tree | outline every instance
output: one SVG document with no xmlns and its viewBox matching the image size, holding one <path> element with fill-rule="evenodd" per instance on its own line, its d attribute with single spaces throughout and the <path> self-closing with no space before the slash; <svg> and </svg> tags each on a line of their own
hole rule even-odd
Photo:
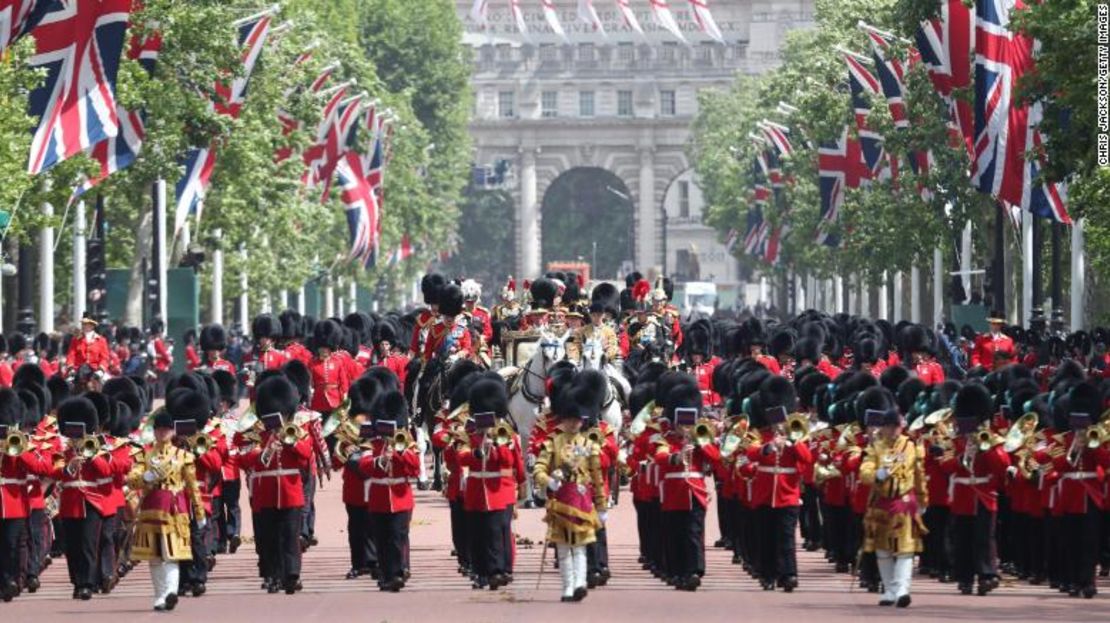
<svg viewBox="0 0 1110 623">
<path fill-rule="evenodd" d="M 449 277 L 466 276 L 482 282 L 487 300 L 492 300 L 513 270 L 516 253 L 514 230 L 512 223 L 514 202 L 510 193 L 501 189 L 489 190 L 470 186 L 464 194 L 464 201 L 461 206 L 456 246 L 457 250 L 441 267 Z"/>
</svg>

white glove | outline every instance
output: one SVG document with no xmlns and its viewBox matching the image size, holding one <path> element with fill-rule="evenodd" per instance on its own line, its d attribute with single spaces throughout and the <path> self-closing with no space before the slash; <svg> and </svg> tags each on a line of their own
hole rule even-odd
<svg viewBox="0 0 1110 623">
<path fill-rule="evenodd" d="M 555 478 L 551 478 L 548 482 L 547 487 L 551 492 L 557 492 L 561 488 L 562 484 L 561 480 Z"/>
<path fill-rule="evenodd" d="M 882 482 L 886 480 L 889 476 L 889 470 L 883 466 L 882 468 L 878 469 L 876 473 L 876 479 L 878 482 Z"/>
<path fill-rule="evenodd" d="M 1011 477 L 1015 477 L 1016 476 L 1018 472 L 1018 468 L 1015 466 L 1010 465 L 1012 466 L 1007 467 L 1006 471 L 1007 475 Z"/>
<path fill-rule="evenodd" d="M 603 525 L 607 524 L 607 519 L 608 515 L 607 511 L 603 511 L 599 513 L 599 518 L 601 522 Z"/>
<path fill-rule="evenodd" d="M 207 525 L 207 518 L 203 518 L 196 521 L 198 530 L 204 530 Z"/>
<path fill-rule="evenodd" d="M 142 477 L 145 483 L 153 483 L 156 479 L 156 474 L 152 471 L 149 470 L 144 472 Z"/>
</svg>

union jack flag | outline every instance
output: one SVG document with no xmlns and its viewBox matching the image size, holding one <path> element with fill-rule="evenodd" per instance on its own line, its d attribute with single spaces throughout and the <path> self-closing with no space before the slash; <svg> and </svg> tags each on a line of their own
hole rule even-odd
<svg viewBox="0 0 1110 623">
<path fill-rule="evenodd" d="M 732 253 L 740 239 L 740 234 L 735 228 L 731 228 L 728 232 L 725 245 L 727 252 Z"/>
<path fill-rule="evenodd" d="M 871 111 L 868 94 L 877 94 L 880 90 L 879 81 L 856 55 L 845 53 L 844 57 L 848 67 L 849 85 L 859 138 L 863 153 L 863 157 L 869 171 L 868 178 L 877 178 L 886 162 L 884 150 L 882 143 L 883 137 L 869 128 L 867 118 Z"/>
<path fill-rule="evenodd" d="M 407 259 L 413 255 L 413 248 L 408 234 L 404 234 L 399 245 L 390 256 L 388 263 L 389 266 L 394 266 Z"/>
<path fill-rule="evenodd" d="M 380 233 L 380 210 L 378 202 L 371 187 L 359 169 L 361 165 L 358 155 L 353 151 L 348 151 L 336 166 L 336 175 L 341 191 L 341 199 L 345 207 L 350 239 L 349 260 L 357 259 L 363 266 L 370 267 L 375 263 Z"/>
<path fill-rule="evenodd" d="M 756 205 L 749 209 L 746 220 L 746 228 L 744 238 L 744 253 L 750 255 L 758 255 L 766 236 L 767 229 L 767 225 L 763 217 L 761 208 Z"/>
<path fill-rule="evenodd" d="M 119 121 L 119 131 L 117 136 L 99 142 L 86 153 L 99 164 L 99 171 L 91 178 L 86 179 L 76 187 L 70 199 L 71 202 L 106 179 L 112 174 L 130 165 L 139 155 L 145 135 L 145 110 L 131 111 L 117 105 L 117 114 Z M 138 61 L 148 75 L 153 74 L 154 66 L 162 45 L 161 34 L 154 33 L 144 39 L 136 35 L 131 38 L 127 54 L 129 59 Z"/>
<path fill-rule="evenodd" d="M 816 242 L 826 246 L 834 247 L 839 245 L 839 237 L 830 231 L 832 227 L 838 220 L 839 211 L 843 203 L 845 188 L 859 188 L 867 178 L 870 172 L 864 161 L 860 141 L 850 135 L 846 125 L 837 141 L 821 143 L 818 150 L 819 160 L 819 186 L 821 202 L 821 220 L 818 226 Z"/>
<path fill-rule="evenodd" d="M 279 108 L 277 112 L 278 120 L 282 127 L 282 136 L 287 137 L 302 126 L 301 122 L 285 110 Z M 318 93 L 327 81 L 340 66 L 337 62 L 324 68 L 318 76 L 314 79 L 309 88 L 311 93 Z M 280 163 L 291 157 L 293 153 L 293 146 L 281 146 L 275 152 L 275 162 Z M 300 55 L 294 62 L 293 66 L 298 66 L 308 61 L 312 56 L 312 52 L 308 51 Z M 286 96 L 292 96 L 298 89 L 287 90 Z"/>
<path fill-rule="evenodd" d="M 962 0 L 939 0 L 942 10 L 937 18 L 922 23 L 915 34 L 915 43 L 934 88 L 948 104 L 952 136 L 955 144 L 962 140 L 969 154 L 973 154 L 973 116 L 970 102 L 952 95 L 958 90 L 970 88 L 971 84 L 971 55 L 974 38 L 974 25 L 969 8 L 964 5 Z"/>
<path fill-rule="evenodd" d="M 327 103 L 323 110 L 321 120 L 317 127 L 316 142 L 305 150 L 301 157 L 307 169 L 302 178 L 303 183 L 310 188 L 316 186 L 320 180 L 319 171 L 328 158 L 327 152 L 329 138 L 338 122 L 340 109 L 347 91 L 348 84 L 342 84 L 333 88 Z"/>
<path fill-rule="evenodd" d="M 777 151 L 780 156 L 785 158 L 790 156 L 794 153 L 794 148 L 789 138 L 790 130 L 785 126 L 765 119 L 757 124 L 764 136 Z"/>
<path fill-rule="evenodd" d="M 339 161 L 351 151 L 352 137 L 356 124 L 363 96 L 359 95 L 342 102 L 336 111 L 334 123 L 328 128 L 323 146 L 323 151 L 316 170 L 315 179 L 323 184 L 320 200 L 325 203 L 329 196 L 333 177 Z"/>
<path fill-rule="evenodd" d="M 29 114 L 40 119 L 33 135 L 28 167 L 28 173 L 38 174 L 69 158 L 85 151 L 102 140 L 116 136 L 120 130 L 114 89 L 124 44 L 131 0 L 64 0 L 52 4 L 32 33 L 37 50 L 30 60 L 30 67 L 47 70 L 45 82 L 29 94 Z"/>
<path fill-rule="evenodd" d="M 264 46 L 272 24 L 273 8 L 261 14 L 249 18 L 237 24 L 239 46 L 242 50 L 241 60 L 243 64 L 242 73 L 229 84 L 221 80 L 216 83 L 217 101 L 211 103 L 212 109 L 219 114 L 236 119 L 239 115 L 246 96 L 251 75 Z M 190 149 L 183 158 L 185 169 L 183 176 L 176 184 L 175 234 L 181 230 L 189 214 L 196 214 L 199 220 L 203 199 L 209 185 L 216 160 L 216 145 L 211 143 L 208 147 Z"/>
<path fill-rule="evenodd" d="M 788 225 L 784 224 L 780 224 L 771 228 L 764 242 L 762 259 L 768 264 L 775 267 L 781 263 L 781 246 L 784 239 L 790 229 Z"/>
<path fill-rule="evenodd" d="M 1044 217 L 1063 223 L 1071 223 L 1066 207 L 1066 190 L 1063 184 L 1041 184 L 1037 178 L 1044 167 L 1043 140 L 1037 127 L 1041 117 L 1040 104 L 1024 105 L 1016 92 L 1018 79 L 1034 69 L 1034 39 L 1009 30 L 1010 11 L 1023 9 L 1026 5 L 1023 0 L 976 0 L 975 104 L 975 138 L 970 180 L 980 191 Z M 1032 162 L 1025 157 L 1027 150 L 1036 153 Z"/>
<path fill-rule="evenodd" d="M 56 8 L 59 0 L 0 0 L 0 51 L 5 50 L 22 36 L 33 30 L 47 12 Z"/>
</svg>

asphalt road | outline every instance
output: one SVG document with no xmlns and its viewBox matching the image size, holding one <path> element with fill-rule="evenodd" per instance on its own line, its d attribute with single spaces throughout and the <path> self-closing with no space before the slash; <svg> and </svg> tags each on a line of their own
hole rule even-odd
<svg viewBox="0 0 1110 623">
<path fill-rule="evenodd" d="M 151 611 L 150 583 L 146 565 L 139 565 L 110 596 L 97 596 L 90 602 L 73 601 L 62 558 L 45 572 L 41 591 L 0 606 L 3 621 L 142 621 L 174 617 L 207 623 L 265 621 L 508 622 L 572 620 L 576 622 L 663 621 L 787 621 L 800 618 L 824 621 L 850 621 L 865 618 L 905 621 L 1085 621 L 1110 620 L 1107 595 L 1110 583 L 1102 582 L 1103 593 L 1091 601 L 1070 598 L 1050 589 L 1009 582 L 987 597 L 957 595 L 955 585 L 916 578 L 911 609 L 901 610 L 876 607 L 877 596 L 855 589 L 849 575 L 835 574 L 819 554 L 799 552 L 800 588 L 792 594 L 765 591 L 730 562 L 730 554 L 715 548 L 707 552 L 707 576 L 697 593 L 677 592 L 655 580 L 637 564 L 635 513 L 627 496 L 609 513 L 612 578 L 608 586 L 594 591 L 581 604 L 560 604 L 558 573 L 549 554 L 544 574 L 539 578 L 541 547 L 519 547 L 514 584 L 497 592 L 472 590 L 467 580 L 457 574 L 450 553 L 449 512 L 445 501 L 434 492 L 419 492 L 412 531 L 412 579 L 400 594 L 380 593 L 370 578 L 343 579 L 349 567 L 339 483 L 336 479 L 317 494 L 319 545 L 305 554 L 302 593 L 292 596 L 266 594 L 260 590 L 253 545 L 244 545 L 235 556 L 221 556 L 202 598 L 183 598 L 174 614 L 162 614 Z M 515 528 L 518 534 L 539 544 L 543 537 L 542 510 L 521 510 Z M 718 536 L 713 508 L 708 514 L 707 540 Z M 244 499 L 244 516 L 249 535 L 249 507 Z"/>
</svg>

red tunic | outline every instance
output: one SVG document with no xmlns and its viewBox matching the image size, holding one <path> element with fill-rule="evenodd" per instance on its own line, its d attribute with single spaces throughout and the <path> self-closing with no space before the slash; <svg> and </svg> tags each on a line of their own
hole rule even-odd
<svg viewBox="0 0 1110 623">
<path fill-rule="evenodd" d="M 714 407 L 721 404 L 721 397 L 712 389 L 712 379 L 715 368 L 720 364 L 720 358 L 714 357 L 708 362 L 694 367 L 694 375 L 696 379 L 703 398 L 703 404 L 708 407 Z"/>
<path fill-rule="evenodd" d="M 456 353 L 463 357 L 468 357 L 472 351 L 471 334 L 466 324 L 465 315 L 461 315 L 449 321 L 437 322 L 431 326 L 424 347 L 423 360 L 428 361 L 437 356 L 444 360 Z"/>
<path fill-rule="evenodd" d="M 155 371 L 160 373 L 169 371 L 172 365 L 173 359 L 172 354 L 162 337 L 155 337 L 151 343 L 154 353 L 154 367 Z"/>
<path fill-rule="evenodd" d="M 371 450 L 364 455 L 359 462 L 359 472 L 368 477 L 364 484 L 368 491 L 369 509 L 371 513 L 398 513 L 410 511 L 415 507 L 411 483 L 411 479 L 418 477 L 420 456 L 414 447 L 399 453 L 393 453 L 392 460 L 383 465 L 377 460 L 391 451 L 392 440 L 376 439 L 371 442 Z"/>
<path fill-rule="evenodd" d="M 945 374 L 942 366 L 937 361 L 925 361 L 923 360 L 915 365 L 914 371 L 919 379 L 925 384 L 930 386 L 944 382 L 945 378 Z"/>
<path fill-rule="evenodd" d="M 755 507 L 768 506 L 775 508 L 801 505 L 800 492 L 803 472 L 808 465 L 812 464 L 813 458 L 807 445 L 802 443 L 786 445 L 780 453 L 773 450 L 772 442 L 775 436 L 771 429 L 760 430 L 762 443 L 749 446 L 747 457 L 754 467 L 753 496 L 752 502 Z M 771 449 L 764 453 L 764 447 Z"/>
<path fill-rule="evenodd" d="M 113 516 L 117 510 L 110 502 L 115 476 L 121 472 L 113 462 L 113 456 L 108 453 L 101 453 L 89 460 L 83 462 L 78 473 L 72 476 L 66 467 L 75 456 L 73 448 L 67 448 L 64 453 L 65 462 L 62 466 L 52 470 L 49 477 L 58 482 L 62 489 L 59 508 L 59 516 L 64 519 L 77 519 L 86 517 L 86 502 L 93 507 L 103 516 Z"/>
<path fill-rule="evenodd" d="M 976 339 L 970 362 L 971 367 L 981 366 L 989 371 L 993 370 L 995 354 L 999 352 L 1008 353 L 1012 359 L 1015 355 L 1014 341 L 1009 336 L 1000 333 L 996 336 L 989 334 L 980 335 Z"/>
<path fill-rule="evenodd" d="M 673 430 L 662 436 L 654 452 L 654 463 L 659 467 L 661 480 L 660 489 L 661 510 L 666 511 L 677 511 L 692 510 L 695 499 L 700 507 L 706 507 L 708 503 L 708 491 L 705 479 L 705 474 L 712 474 L 716 467 L 720 462 L 720 452 L 715 444 L 695 447 L 690 457 L 690 464 L 672 463 L 672 457 L 680 457 L 684 446 L 689 442 L 681 431 Z"/>
<path fill-rule="evenodd" d="M 1053 463 L 1060 479 L 1058 499 L 1061 512 L 1065 514 L 1082 514 L 1087 512 L 1089 504 L 1100 510 L 1106 509 L 1104 483 L 1107 468 L 1110 468 L 1110 452 L 1104 446 L 1092 449 L 1084 447 L 1079 451 L 1077 463 L 1073 466 L 1067 456 L 1076 432 L 1067 432 L 1060 445 L 1065 451 L 1064 455 L 1055 459 Z"/>
<path fill-rule="evenodd" d="M 202 361 L 194 346 L 190 344 L 185 346 L 186 369 L 191 372 L 201 366 Z"/>
<path fill-rule="evenodd" d="M 410 352 L 412 356 L 423 356 L 424 350 L 424 344 L 426 340 L 427 334 L 432 324 L 436 319 L 436 314 L 429 309 L 427 308 L 421 310 L 417 317 L 410 344 Z"/>
<path fill-rule="evenodd" d="M 16 456 L 0 455 L 0 519 L 22 519 L 28 517 L 31 509 L 28 492 L 30 479 L 48 475 L 52 468 L 49 457 L 33 449 Z"/>
<path fill-rule="evenodd" d="M 320 413 L 329 413 L 340 406 L 347 394 L 353 379 L 351 375 L 352 370 L 350 364 L 336 352 L 324 360 L 314 358 L 310 366 L 311 377 L 314 390 L 311 401 L 311 409 Z"/>
<path fill-rule="evenodd" d="M 941 464 L 942 469 L 950 475 L 949 488 L 951 514 L 965 516 L 975 515 L 980 504 L 993 513 L 997 510 L 998 491 L 1002 484 L 1006 469 L 1010 464 L 1010 459 L 1001 446 L 995 446 L 985 452 L 977 452 L 973 461 L 971 473 L 964 467 L 961 460 L 968 441 L 966 437 L 959 437 L 954 442 L 954 456 Z"/>
<path fill-rule="evenodd" d="M 267 430 L 262 435 L 262 445 L 240 456 L 242 465 L 251 471 L 251 510 L 298 508 L 304 505 L 303 487 L 301 475 L 302 470 L 308 470 L 313 453 L 313 440 L 307 435 L 291 446 L 282 445 L 269 457 L 269 463 L 263 463 L 262 452 L 275 433 Z"/>
<path fill-rule="evenodd" d="M 516 448 L 512 445 L 501 446 L 497 445 L 488 446 L 479 458 L 474 450 L 483 446 L 484 436 L 476 433 L 471 435 L 469 448 L 461 448 L 458 453 L 459 464 L 469 470 L 464 487 L 464 508 L 468 511 L 477 512 L 503 510 L 516 502 L 516 490 L 515 467 L 517 463 Z"/>
<path fill-rule="evenodd" d="M 110 354 L 107 340 L 102 336 L 95 334 L 91 342 L 83 335 L 72 340 L 67 359 L 69 365 L 74 371 L 86 363 L 94 370 L 107 372 L 110 364 Z"/>
<path fill-rule="evenodd" d="M 295 359 L 304 363 L 307 367 L 314 358 L 313 355 L 302 343 L 294 341 L 288 344 L 284 350 L 285 354 L 291 359 Z"/>
</svg>

